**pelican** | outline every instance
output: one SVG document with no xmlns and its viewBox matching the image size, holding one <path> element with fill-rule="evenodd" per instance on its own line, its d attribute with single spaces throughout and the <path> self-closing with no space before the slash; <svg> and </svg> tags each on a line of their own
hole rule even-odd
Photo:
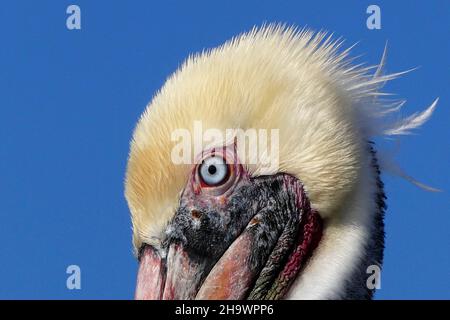
<svg viewBox="0 0 450 320">
<path fill-rule="evenodd" d="M 139 262 L 135 299 L 371 299 L 376 288 L 367 284 L 371 268 L 381 268 L 383 262 L 385 197 L 377 153 L 373 141 L 375 137 L 407 134 L 424 123 L 432 114 L 438 100 L 424 111 L 402 119 L 392 116 L 403 104 L 386 100 L 381 90 L 384 84 L 403 73 L 383 74 L 385 53 L 378 66 L 354 65 L 349 49 L 341 50 L 342 42 L 325 33 L 277 25 L 269 25 L 254 29 L 232 39 L 219 47 L 189 57 L 156 94 L 138 122 L 131 141 L 125 183 L 125 194 L 131 214 L 134 252 Z M 240 152 L 243 145 L 236 142 L 238 130 L 276 130 L 276 138 L 266 145 L 262 155 L 271 155 L 270 146 L 276 149 L 276 166 L 267 166 L 267 159 L 252 152 Z M 191 155 L 190 162 L 179 163 L 172 158 L 179 141 L 173 138 L 179 130 L 194 136 L 198 122 L 204 131 L 210 129 L 223 136 L 198 148 L 192 146 L 182 151 Z M 223 134 L 228 129 L 237 134 Z"/>
</svg>

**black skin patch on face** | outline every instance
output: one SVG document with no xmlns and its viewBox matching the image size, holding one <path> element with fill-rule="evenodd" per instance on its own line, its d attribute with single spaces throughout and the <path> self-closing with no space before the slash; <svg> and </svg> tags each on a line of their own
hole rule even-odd
<svg viewBox="0 0 450 320">
<path fill-rule="evenodd" d="M 181 196 L 179 208 L 168 226 L 163 244 L 163 250 L 167 250 L 171 244 L 181 244 L 191 261 L 204 266 L 203 279 L 207 276 L 213 266 L 236 239 L 244 230 L 251 234 L 255 247 L 247 261 L 251 269 L 258 273 L 265 267 L 266 273 L 266 286 L 270 287 L 269 283 L 276 275 L 285 261 L 298 230 L 301 215 L 301 211 L 298 206 L 298 196 L 293 188 L 286 184 L 286 180 L 298 182 L 297 178 L 282 173 L 271 176 L 262 176 L 239 182 L 231 194 L 227 196 L 226 201 L 211 201 L 207 196 L 186 192 Z M 275 246 L 276 260 L 267 261 Z M 276 247 L 278 239 L 282 236 L 284 248 Z"/>
</svg>

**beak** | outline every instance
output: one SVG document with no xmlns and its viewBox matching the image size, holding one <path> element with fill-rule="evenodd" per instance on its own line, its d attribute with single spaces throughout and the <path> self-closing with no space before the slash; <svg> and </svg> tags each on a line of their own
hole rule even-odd
<svg viewBox="0 0 450 320">
<path fill-rule="evenodd" d="M 165 266 L 162 258 L 156 250 L 151 246 L 144 246 L 141 251 L 139 257 L 140 261 L 137 279 L 137 284 L 135 294 L 135 300 L 158 300 L 162 299 L 162 294 L 164 289 L 165 277 Z"/>
<path fill-rule="evenodd" d="M 259 255 L 252 251 L 257 244 L 258 233 L 256 229 L 261 222 L 255 217 L 245 229 L 218 260 L 215 265 L 213 260 L 197 255 L 179 244 L 170 245 L 166 259 L 162 258 L 160 254 L 152 246 L 147 246 L 143 249 L 138 274 L 138 278 L 135 299 L 153 299 L 176 300 L 186 299 L 223 300 L 237 300 L 245 298 L 267 258 L 266 256 L 256 259 Z M 264 254 L 265 250 L 260 252 Z"/>
<path fill-rule="evenodd" d="M 239 300 L 244 299 L 278 299 L 284 295 L 316 245 L 321 234 L 321 222 L 318 213 L 310 209 L 309 202 L 301 185 L 296 178 L 283 174 L 273 176 L 256 178 L 242 190 L 233 193 L 242 193 L 242 197 L 237 197 L 238 202 L 230 203 L 225 211 L 217 210 L 208 211 L 201 207 L 202 214 L 193 216 L 192 201 L 187 207 L 182 204 L 168 227 L 163 244 L 160 249 L 147 245 L 141 251 L 135 299 L 166 299 L 170 300 L 191 299 Z M 235 208 L 242 205 L 242 211 Z M 254 196 L 249 196 L 249 189 Z M 196 205 L 195 212 L 199 209 Z"/>
</svg>

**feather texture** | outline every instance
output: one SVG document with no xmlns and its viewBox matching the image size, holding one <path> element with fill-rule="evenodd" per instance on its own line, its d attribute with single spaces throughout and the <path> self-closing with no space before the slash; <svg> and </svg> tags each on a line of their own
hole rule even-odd
<svg viewBox="0 0 450 320">
<path fill-rule="evenodd" d="M 165 226 L 175 211 L 179 194 L 182 190 L 192 166 L 188 165 L 175 165 L 171 160 L 170 155 L 175 142 L 171 140 L 171 133 L 176 129 L 185 128 L 192 132 L 194 121 L 201 121 L 204 129 L 280 129 L 279 170 L 295 175 L 304 183 L 313 207 L 326 219 L 344 222 L 339 230 L 339 223 L 330 228 L 325 238 L 335 243 L 342 243 L 341 259 L 329 267 L 330 278 L 333 266 L 345 264 L 344 258 L 357 259 L 361 247 L 348 245 L 365 241 L 371 214 L 365 212 L 373 211 L 374 204 L 366 203 L 377 193 L 375 179 L 370 171 L 371 158 L 367 148 L 368 141 L 375 137 L 407 134 L 427 121 L 435 109 L 437 100 L 425 111 L 394 121 L 391 116 L 401 109 L 405 102 L 384 100 L 387 95 L 380 91 L 386 82 L 401 76 L 405 72 L 383 75 L 386 58 L 386 48 L 379 66 L 353 65 L 354 60 L 349 57 L 350 49 L 341 50 L 343 40 L 335 40 L 324 32 L 315 33 L 305 29 L 300 30 L 282 25 L 268 25 L 253 30 L 230 40 L 220 47 L 190 56 L 179 69 L 170 77 L 148 106 L 137 124 L 131 144 L 125 186 L 125 193 L 132 216 L 135 249 L 145 242 L 157 246 Z M 267 172 L 260 163 L 247 166 L 252 175 L 272 174 L 277 172 Z M 317 282 L 328 279 L 331 287 L 332 281 L 322 274 L 323 280 L 318 276 L 303 280 L 313 289 Z M 335 250 L 325 245 L 318 250 L 325 252 Z M 357 199 L 349 206 L 348 200 Z M 310 292 L 306 297 L 317 297 Z"/>
</svg>

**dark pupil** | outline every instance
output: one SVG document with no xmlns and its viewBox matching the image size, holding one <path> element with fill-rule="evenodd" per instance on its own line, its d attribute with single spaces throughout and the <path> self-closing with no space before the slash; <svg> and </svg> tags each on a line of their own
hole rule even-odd
<svg viewBox="0 0 450 320">
<path fill-rule="evenodd" d="M 212 175 L 213 175 L 215 174 L 217 170 L 216 166 L 212 165 L 208 167 L 208 173 Z"/>
</svg>

